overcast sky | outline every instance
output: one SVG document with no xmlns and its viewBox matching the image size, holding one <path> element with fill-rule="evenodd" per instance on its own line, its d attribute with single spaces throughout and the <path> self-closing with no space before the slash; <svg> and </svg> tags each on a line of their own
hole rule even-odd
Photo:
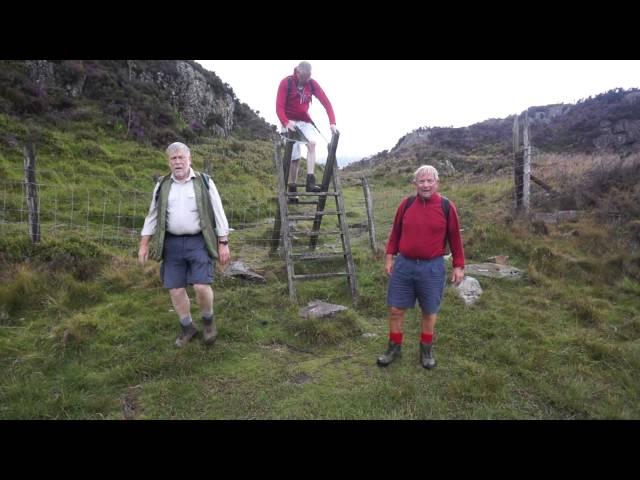
<svg viewBox="0 0 640 480">
<path fill-rule="evenodd" d="M 362 158 L 393 147 L 402 136 L 420 127 L 463 127 L 491 118 L 502 118 L 522 112 L 528 107 L 558 103 L 576 103 L 579 99 L 599 94 L 614 88 L 640 88 L 640 60 L 552 60 L 469 60 L 317 60 L 304 59 L 312 64 L 312 76 L 321 86 L 332 103 L 340 136 L 337 156 L 340 164 Z M 301 60 L 196 60 L 230 85 L 241 102 L 246 103 L 269 123 L 280 126 L 275 110 L 277 87 L 281 79 L 290 74 Z M 310 109 L 310 115 L 326 139 L 330 140 L 328 117 L 319 101 L 315 98 Z M 322 163 L 326 155 L 326 146 L 318 150 L 318 158 Z"/>
</svg>

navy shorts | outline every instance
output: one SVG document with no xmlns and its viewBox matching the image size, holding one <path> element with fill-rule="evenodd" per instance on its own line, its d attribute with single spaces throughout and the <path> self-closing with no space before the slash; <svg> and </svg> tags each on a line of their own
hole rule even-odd
<svg viewBox="0 0 640 480">
<path fill-rule="evenodd" d="M 446 278 L 446 270 L 443 257 L 437 257 L 430 260 L 414 260 L 398 255 L 395 260 L 387 291 L 387 306 L 405 309 L 414 307 L 417 299 L 423 312 L 427 314 L 435 314 L 439 312 L 444 290 Z"/>
<path fill-rule="evenodd" d="M 190 284 L 212 284 L 214 278 L 213 260 L 209 257 L 203 235 L 199 234 L 191 236 L 175 236 L 167 232 L 165 237 L 163 253 L 163 261 L 161 265 L 160 275 L 165 288 L 183 288 Z"/>
</svg>

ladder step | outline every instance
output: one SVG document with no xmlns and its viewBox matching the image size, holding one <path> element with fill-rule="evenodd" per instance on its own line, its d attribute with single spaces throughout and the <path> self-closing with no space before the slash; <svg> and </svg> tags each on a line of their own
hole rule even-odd
<svg viewBox="0 0 640 480">
<path fill-rule="evenodd" d="M 322 278 L 346 276 L 350 276 L 350 274 L 346 272 L 336 272 L 334 273 L 325 273 L 315 274 L 297 275 L 293 275 L 293 279 L 300 280 L 315 279 Z"/>
<path fill-rule="evenodd" d="M 337 211 L 321 211 L 313 214 L 307 215 L 291 215 L 287 218 L 290 220 L 314 220 L 317 216 L 332 215 L 343 215 L 344 213 L 345 212 Z"/>
<path fill-rule="evenodd" d="M 329 231 L 318 231 L 304 230 L 306 231 L 299 230 L 301 231 L 295 230 L 297 231 L 290 231 L 290 236 L 296 235 L 300 235 L 317 236 L 320 234 L 326 235 L 335 234 L 339 234 L 343 235 L 343 232 L 339 230 Z"/>
<path fill-rule="evenodd" d="M 319 203 L 318 200 L 311 200 L 309 201 L 301 200 L 297 202 L 297 204 L 302 205 L 316 205 Z"/>
<path fill-rule="evenodd" d="M 304 260 L 314 259 L 333 258 L 339 258 L 343 257 L 347 255 L 347 253 L 340 253 L 337 252 L 333 253 L 292 253 L 291 256 L 293 259 Z"/>
<path fill-rule="evenodd" d="M 286 192 L 284 193 L 286 197 L 305 196 L 336 196 L 339 194 L 336 192 L 319 192 L 315 193 L 311 192 L 302 192 L 292 193 Z"/>
</svg>

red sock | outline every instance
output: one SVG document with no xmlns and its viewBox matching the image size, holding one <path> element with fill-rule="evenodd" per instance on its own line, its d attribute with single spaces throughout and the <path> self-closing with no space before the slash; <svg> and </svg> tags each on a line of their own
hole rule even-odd
<svg viewBox="0 0 640 480">
<path fill-rule="evenodd" d="M 403 333 L 401 332 L 390 332 L 389 337 L 391 341 L 395 344 L 400 345 L 402 344 L 403 337 Z"/>
<path fill-rule="evenodd" d="M 423 332 L 421 334 L 421 342 L 429 344 L 432 343 L 433 339 L 433 333 L 429 333 Z"/>
</svg>

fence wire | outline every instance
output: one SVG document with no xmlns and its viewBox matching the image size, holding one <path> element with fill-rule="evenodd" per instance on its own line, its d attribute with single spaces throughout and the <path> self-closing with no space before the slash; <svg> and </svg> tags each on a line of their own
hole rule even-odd
<svg viewBox="0 0 640 480">
<path fill-rule="evenodd" d="M 71 235 L 123 249 L 129 252 L 137 251 L 142 227 L 150 206 L 152 188 L 146 191 L 87 188 L 80 182 L 64 185 L 37 183 L 40 231 L 42 240 L 54 238 L 62 239 Z M 224 194 L 224 185 L 219 185 L 219 189 L 224 209 L 232 229 L 231 238 L 237 253 L 239 247 L 248 254 L 268 251 L 272 242 L 274 221 L 277 210 L 277 194 L 265 202 L 247 202 L 246 197 Z M 24 181 L 0 181 L 0 235 L 28 234 L 28 209 Z M 346 218 L 352 238 L 367 238 L 369 229 L 363 190 L 359 183 L 352 182 L 343 189 L 346 211 Z M 397 198 L 376 191 L 376 184 L 370 182 L 377 242 L 385 242 L 392 224 L 397 206 L 407 192 L 398 192 Z M 324 217 L 320 231 L 317 251 L 341 251 L 339 225 L 336 217 Z M 298 222 L 292 226 L 294 248 L 302 250 L 307 249 L 312 222 Z M 315 205 L 290 206 L 290 214 L 315 213 Z M 332 200 L 328 200 L 326 210 L 335 210 Z"/>
</svg>

